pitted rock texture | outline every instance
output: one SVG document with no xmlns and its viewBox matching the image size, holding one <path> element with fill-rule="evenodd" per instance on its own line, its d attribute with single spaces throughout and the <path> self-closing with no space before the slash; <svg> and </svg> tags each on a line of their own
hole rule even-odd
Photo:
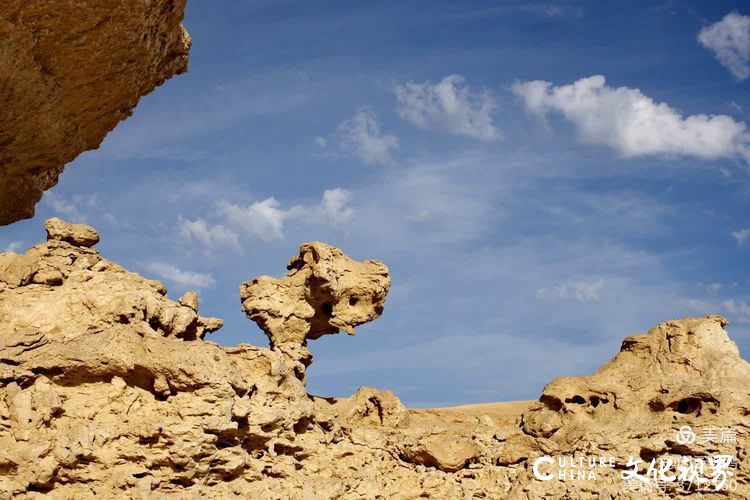
<svg viewBox="0 0 750 500">
<path fill-rule="evenodd" d="M 220 326 L 220 321 L 199 316 L 197 294 L 187 293 L 176 302 L 169 299 L 163 285 L 130 272 L 101 257 L 96 250 L 53 238 L 20 254 L 0 253 L 0 498 L 127 498 L 406 499 L 426 498 L 549 499 L 646 498 L 624 490 L 621 477 L 628 455 L 646 461 L 656 457 L 709 456 L 720 453 L 735 456 L 737 490 L 721 493 L 682 493 L 673 482 L 664 491 L 654 490 L 647 498 L 749 498 L 749 457 L 744 448 L 750 426 L 750 369 L 724 331 L 725 319 L 715 316 L 664 322 L 643 335 L 626 338 L 619 354 L 590 377 L 562 377 L 547 385 L 539 401 L 418 410 L 405 408 L 394 394 L 365 387 L 348 399 L 310 397 L 304 383 L 304 367 L 287 349 L 312 337 L 299 337 L 264 348 L 244 344 L 228 348 L 203 340 L 205 333 Z M 278 302 L 301 296 L 307 306 L 337 297 L 346 304 L 350 295 L 373 297 L 387 290 L 387 271 L 382 264 L 352 263 L 337 248 L 303 245 L 300 257 L 292 260 L 291 286 Z M 611 455 L 618 457 L 618 467 L 598 472 L 597 481 L 540 481 L 531 474 L 534 461 L 542 455 L 573 457 Z M 684 426 L 737 429 L 736 442 L 678 443 L 675 432 Z M 349 327 L 374 314 L 367 311 L 342 313 Z M 263 314 L 262 304 L 270 304 L 274 312 L 282 309 L 268 300 L 254 303 L 255 314 Z M 308 332 L 331 328 L 313 321 L 307 312 Z M 382 307 L 382 299 L 363 302 Z"/>
<path fill-rule="evenodd" d="M 0 226 L 33 216 L 35 205 L 44 191 L 55 185 L 64 166 L 84 151 L 97 148 L 110 130 L 130 115 L 140 99 L 173 75 L 186 71 L 190 39 L 182 24 L 186 0 L 124 0 L 116 2 L 103 2 L 99 0 L 4 0 L 0 5 L 0 152 Z"/>
<path fill-rule="evenodd" d="M 311 421 L 313 405 L 302 384 L 278 353 L 248 345 L 226 348 L 202 340 L 205 334 L 221 327 L 221 320 L 199 316 L 197 295 L 189 291 L 178 303 L 167 298 L 167 290 L 160 282 L 132 274 L 87 246 L 94 229 L 54 219 L 46 224 L 50 239 L 22 254 L 0 253 L 0 498 L 32 497 L 44 492 L 55 498 L 150 498 L 153 492 L 184 497 L 184 493 L 242 477 L 257 478 L 270 458 L 266 454 L 272 440 L 280 447 Z"/>
<path fill-rule="evenodd" d="M 167 290 L 161 282 L 142 278 L 105 259 L 94 249 L 54 239 L 31 248 L 24 254 L 0 253 L 0 335 L 52 331 L 70 341 L 87 332 L 103 331 L 108 328 L 126 326 L 131 330 L 143 335 L 151 334 L 193 340 L 221 327 L 221 321 L 214 318 L 203 318 L 191 307 L 178 304 L 165 297 Z"/>
<path fill-rule="evenodd" d="M 750 499 L 750 459 L 745 448 L 750 432 L 750 363 L 740 358 L 737 346 L 723 330 L 728 321 L 718 315 L 664 322 L 651 329 L 647 334 L 628 337 L 623 342 L 620 353 L 589 377 L 559 377 L 546 386 L 539 401 L 523 414 L 520 423 L 524 433 L 549 449 L 572 455 L 594 454 L 615 455 L 623 465 L 630 456 L 644 460 L 639 469 L 643 473 L 651 459 L 670 459 L 676 464 L 685 456 L 711 457 L 717 455 L 731 455 L 735 460 L 734 474 L 739 487 L 728 495 Z M 559 493 L 579 497 L 581 488 L 591 488 L 603 495 L 622 495 L 621 470 L 615 469 L 595 483 L 579 483 L 576 490 L 571 483 L 552 481 L 548 484 L 530 479 L 531 471 L 527 468 L 525 478 L 510 491 L 515 495 L 534 497 L 556 488 Z M 677 440 L 677 430 L 688 425 L 698 435 L 694 443 L 682 444 Z M 680 483 L 666 482 L 665 491 L 655 491 L 651 497 L 681 496 Z M 737 431 L 736 438 L 723 440 L 720 434 L 723 428 Z M 717 439 L 704 439 L 705 429 L 714 429 Z M 726 492 L 713 496 L 725 498 Z"/>
<path fill-rule="evenodd" d="M 285 353 L 305 366 L 309 365 L 312 359 L 307 348 L 307 340 L 317 339 L 326 334 L 333 334 L 343 330 L 350 334 L 355 334 L 355 327 L 378 318 L 383 312 L 384 304 L 391 282 L 388 268 L 381 261 L 371 260 L 360 262 L 352 260 L 339 249 L 319 242 L 301 244 L 299 254 L 291 258 L 287 266 L 288 274 L 282 278 L 263 276 L 242 284 L 240 291 L 242 306 L 248 318 L 255 322 L 266 333 L 272 347 Z"/>
</svg>

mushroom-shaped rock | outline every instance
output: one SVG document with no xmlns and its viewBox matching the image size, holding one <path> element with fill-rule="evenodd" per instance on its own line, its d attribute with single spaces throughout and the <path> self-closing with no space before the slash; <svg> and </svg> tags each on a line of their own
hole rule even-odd
<svg viewBox="0 0 750 500">
<path fill-rule="evenodd" d="M 360 262 L 352 260 L 339 249 L 319 242 L 301 244 L 300 253 L 289 261 L 287 276 L 279 279 L 265 276 L 259 277 L 240 286 L 244 313 L 265 332 L 274 348 L 286 343 L 305 345 L 307 339 L 316 339 L 323 335 L 337 333 L 342 329 L 352 335 L 356 326 L 372 321 L 382 314 L 384 302 L 391 283 L 388 268 L 381 261 L 371 260 Z"/>
<path fill-rule="evenodd" d="M 87 225 L 70 223 L 58 218 L 50 218 L 45 223 L 45 227 L 47 234 L 48 241 L 51 240 L 63 241 L 79 247 L 91 247 L 95 245 L 99 242 L 99 233 L 92 227 Z"/>
</svg>

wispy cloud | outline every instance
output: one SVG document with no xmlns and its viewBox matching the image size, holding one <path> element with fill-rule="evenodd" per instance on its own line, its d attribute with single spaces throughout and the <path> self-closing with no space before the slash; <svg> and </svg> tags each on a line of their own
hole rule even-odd
<svg viewBox="0 0 750 500">
<path fill-rule="evenodd" d="M 702 298 L 688 297 L 677 297 L 671 301 L 680 308 L 682 314 L 697 316 L 720 313 L 723 309 L 723 306 L 719 303 Z"/>
<path fill-rule="evenodd" d="M 234 232 L 222 224 L 218 224 L 210 225 L 205 219 L 201 218 L 194 220 L 188 220 L 180 217 L 177 226 L 178 235 L 183 241 L 190 242 L 195 242 L 203 247 L 205 253 L 209 253 L 213 250 L 222 247 L 228 247 L 240 252 L 242 251 L 238 235 Z"/>
<path fill-rule="evenodd" d="M 695 285 L 699 288 L 711 294 L 717 294 L 723 290 L 725 286 L 721 283 L 704 283 L 700 282 Z"/>
<path fill-rule="evenodd" d="M 86 217 L 83 212 L 86 208 L 92 208 L 96 203 L 96 195 L 87 196 L 77 195 L 72 199 L 68 199 L 63 196 L 58 194 L 54 191 L 48 191 L 43 194 L 42 202 L 49 206 L 53 211 L 69 220 L 71 222 L 86 222 Z"/>
<path fill-rule="evenodd" d="M 318 209 L 329 223 L 336 227 L 340 227 L 351 219 L 354 211 L 348 204 L 352 201 L 352 193 L 347 190 L 337 188 L 324 191 L 321 204 Z"/>
<path fill-rule="evenodd" d="M 428 245 L 436 245 L 463 242 L 479 236 L 483 228 L 501 214 L 493 211 L 490 201 L 493 194 L 504 188 L 496 184 L 480 182 L 490 167 L 483 162 L 466 155 L 458 160 L 428 161 L 409 164 L 400 169 L 388 171 L 380 180 L 356 192 L 358 225 L 372 240 L 372 244 L 383 244 L 382 250 L 401 248 L 417 251 Z"/>
<path fill-rule="evenodd" d="M 519 82 L 513 85 L 513 91 L 522 98 L 528 110 L 543 119 L 551 112 L 559 112 L 574 125 L 581 139 L 588 143 L 609 146 L 625 157 L 634 157 L 652 155 L 679 156 L 692 156 L 705 159 L 741 157 L 750 161 L 750 135 L 744 122 L 739 122 L 726 115 L 693 115 L 685 117 L 665 103 L 658 103 L 637 89 L 625 87 L 610 87 L 603 76 L 597 75 L 581 79 L 569 85 L 553 86 L 550 82 L 542 81 Z"/>
<path fill-rule="evenodd" d="M 723 314 L 729 319 L 731 323 L 750 324 L 750 304 L 747 300 L 739 298 L 729 298 L 719 299 L 715 297 L 719 292 L 719 288 L 715 291 L 709 289 L 708 293 L 713 297 L 705 298 L 681 298 L 676 301 L 685 309 L 688 314 L 698 315 L 715 314 Z M 734 288 L 736 284 L 732 284 L 730 288 Z"/>
<path fill-rule="evenodd" d="M 132 229 L 133 226 L 129 223 L 124 221 L 112 213 L 110 212 L 102 212 L 101 217 L 104 221 L 113 227 L 121 229 Z"/>
<path fill-rule="evenodd" d="M 741 323 L 750 323 L 750 304 L 743 300 L 730 299 L 723 302 L 722 305 L 727 313 L 731 316 L 731 319 Z"/>
<path fill-rule="evenodd" d="M 366 164 L 377 164 L 386 165 L 392 163 L 392 153 L 400 147 L 400 141 L 395 135 L 383 133 L 379 122 L 373 111 L 369 108 L 362 108 L 352 117 L 347 119 L 339 125 L 335 134 L 340 148 L 345 151 L 355 155 Z"/>
<path fill-rule="evenodd" d="M 564 17 L 572 16 L 580 18 L 584 16 L 584 11 L 582 8 L 565 5 L 547 4 L 542 4 L 540 5 L 530 5 L 526 6 L 529 12 L 535 12 L 547 17 L 561 18 Z"/>
<path fill-rule="evenodd" d="M 137 114 L 119 125 L 115 133 L 110 134 L 98 150 L 91 152 L 88 156 L 95 160 L 138 160 L 153 159 L 173 161 L 198 161 L 214 158 L 220 153 L 219 141 L 210 141 L 205 139 L 218 131 L 223 135 L 251 118 L 267 121 L 277 116 L 296 111 L 310 103 L 315 95 L 330 91 L 323 82 L 312 81 L 296 68 L 284 67 L 275 68 L 240 76 L 215 87 L 207 86 L 191 87 L 191 97 L 189 105 L 172 89 L 147 106 L 141 105 Z"/>
<path fill-rule="evenodd" d="M 720 63 L 728 69 L 737 80 L 744 80 L 750 77 L 750 17 L 734 13 L 729 13 L 722 20 L 704 28 L 699 32 L 698 39 L 699 43 L 713 52 Z"/>
<path fill-rule="evenodd" d="M 161 262 L 151 262 L 146 265 L 147 270 L 162 279 L 182 289 L 199 289 L 208 287 L 216 284 L 212 274 L 200 273 L 183 270 L 173 265 Z"/>
<path fill-rule="evenodd" d="M 457 385 L 471 385 L 473 389 L 480 392 L 484 400 L 497 401 L 525 397 L 539 393 L 544 385 L 558 375 L 585 375 L 616 352 L 605 344 L 593 342 L 585 345 L 570 343 L 562 339 L 551 338 L 541 342 L 515 331 L 503 332 L 446 335 L 392 348 L 378 348 L 320 360 L 313 368 L 314 378 L 348 376 L 375 368 L 397 373 L 406 366 L 415 366 L 429 373 L 432 378 L 437 374 L 441 379 L 455 380 Z M 422 405 L 435 407 L 452 403 L 436 391 L 434 396 L 422 396 Z M 463 363 L 448 360 L 464 360 L 471 363 L 472 371 L 462 370 Z"/>
<path fill-rule="evenodd" d="M 402 85 L 396 85 L 394 89 L 398 103 L 397 110 L 400 117 L 423 129 L 445 130 L 453 134 L 486 141 L 497 141 L 503 136 L 495 125 L 492 116 L 496 106 L 495 98 L 487 91 L 474 91 L 469 88 L 463 75 L 448 75 L 435 85 L 429 81 L 422 83 L 409 82 Z"/>
<path fill-rule="evenodd" d="M 572 281 L 550 287 L 543 287 L 537 290 L 536 295 L 537 299 L 550 300 L 575 300 L 583 302 L 592 301 L 598 301 L 600 297 L 599 293 L 604 285 L 604 280 L 600 279 L 592 282 Z"/>
<path fill-rule="evenodd" d="M 66 197 L 55 192 L 55 190 L 51 190 L 44 193 L 42 202 L 58 215 L 70 222 L 79 223 L 87 223 L 92 218 L 99 218 L 114 227 L 123 229 L 131 227 L 129 223 L 123 221 L 114 214 L 104 209 L 100 200 L 96 194 L 76 194 L 70 197 Z"/>
<path fill-rule="evenodd" d="M 735 240 L 738 246 L 742 246 L 750 240 L 750 228 L 746 228 L 731 232 L 732 236 Z"/>
<path fill-rule="evenodd" d="M 180 217 L 177 224 L 177 232 L 182 242 L 198 244 L 206 254 L 218 249 L 227 248 L 242 253 L 242 242 L 247 240 L 265 243 L 282 239 L 287 221 L 296 220 L 312 224 L 324 222 L 334 227 L 341 227 L 349 221 L 354 213 L 352 208 L 348 206 L 352 198 L 351 192 L 338 188 L 325 190 L 319 204 L 311 206 L 295 205 L 284 209 L 278 199 L 271 197 L 246 205 L 233 203 L 226 200 L 219 200 L 214 207 L 214 223 L 204 218 L 192 220 Z"/>
</svg>

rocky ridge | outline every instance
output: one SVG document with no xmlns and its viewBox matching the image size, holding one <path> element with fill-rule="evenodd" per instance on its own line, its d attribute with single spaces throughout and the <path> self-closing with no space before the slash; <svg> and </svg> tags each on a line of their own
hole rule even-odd
<svg viewBox="0 0 750 500">
<path fill-rule="evenodd" d="M 405 408 L 394 394 L 363 387 L 349 399 L 310 397 L 305 386 L 305 370 L 312 361 L 307 342 L 378 318 L 391 282 L 386 265 L 377 261 L 354 262 L 338 249 L 318 242 L 303 244 L 282 278 L 261 277 L 241 285 L 242 309 L 269 335 L 270 349 L 247 344 L 227 348 L 205 340 L 205 335 L 221 327 L 220 320 L 199 315 L 197 295 L 190 293 L 173 302 L 162 284 L 135 274 L 102 257 L 94 248 L 99 234 L 92 228 L 55 219 L 46 223 L 48 240 L 20 254 L 0 253 L 0 498 L 226 498 L 239 495 L 255 498 L 301 499 L 322 498 L 644 498 L 643 494 L 626 490 L 622 478 L 628 457 L 635 457 L 643 475 L 651 458 L 734 456 L 732 492 L 686 490 L 677 480 L 648 495 L 651 499 L 688 495 L 747 498 L 750 461 L 742 445 L 750 425 L 750 368 L 724 330 L 727 321 L 717 316 L 664 322 L 643 335 L 625 338 L 620 353 L 590 377 L 562 377 L 548 384 L 538 402 L 516 405 L 511 412 L 480 405 L 471 409 L 414 410 Z M 580 456 L 616 456 L 616 466 L 597 470 L 597 480 L 541 480 L 533 474 L 539 457 Z M 736 430 L 735 441 L 685 442 L 674 437 L 684 426 Z"/>
<path fill-rule="evenodd" d="M 97 148 L 110 130 L 130 115 L 140 99 L 172 76 L 187 71 L 190 37 L 181 25 L 186 0 L 123 0 L 116 2 L 93 0 L 4 0 L 0 4 L 0 133 L 0 226 L 31 217 L 43 192 L 54 186 L 65 165 L 85 151 Z"/>
</svg>

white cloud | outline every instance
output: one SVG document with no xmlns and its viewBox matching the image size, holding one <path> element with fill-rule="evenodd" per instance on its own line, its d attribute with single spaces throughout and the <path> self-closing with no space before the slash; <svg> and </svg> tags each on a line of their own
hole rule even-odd
<svg viewBox="0 0 750 500">
<path fill-rule="evenodd" d="M 238 235 L 234 232 L 221 224 L 209 225 L 205 219 L 199 218 L 195 220 L 187 220 L 180 217 L 177 226 L 178 232 L 183 241 L 189 242 L 194 241 L 201 245 L 206 253 L 218 247 L 224 246 L 228 246 L 240 252 L 241 248 Z"/>
<path fill-rule="evenodd" d="M 570 300 L 572 299 L 583 302 L 588 301 L 598 301 L 600 297 L 599 293 L 604 284 L 604 280 L 600 279 L 596 282 L 569 282 L 551 287 L 544 287 L 537 290 L 536 295 L 537 299 L 558 300 Z"/>
<path fill-rule="evenodd" d="M 702 29 L 699 33 L 698 40 L 702 45 L 712 51 L 721 64 L 725 66 L 738 80 L 744 80 L 750 77 L 750 17 L 731 12 L 720 21 Z"/>
<path fill-rule="evenodd" d="M 750 238 L 750 228 L 747 228 L 736 231 L 733 231 L 731 234 L 736 241 L 739 246 L 744 245 Z"/>
<path fill-rule="evenodd" d="M 86 219 L 81 210 L 82 207 L 74 201 L 69 201 L 64 197 L 52 191 L 46 191 L 43 196 L 42 201 L 55 212 L 72 222 L 84 222 Z"/>
<path fill-rule="evenodd" d="M 627 158 L 647 155 L 692 156 L 707 159 L 742 157 L 750 161 L 750 136 L 745 123 L 736 121 L 727 115 L 693 115 L 685 117 L 665 103 L 657 103 L 637 89 L 607 86 L 604 76 L 596 75 L 587 78 L 583 78 L 569 85 L 555 86 L 545 81 L 516 82 L 513 86 L 513 91 L 524 100 L 527 109 L 544 119 L 549 112 L 557 111 L 573 124 L 582 140 L 588 143 L 606 145 L 616 150 Z"/>
<path fill-rule="evenodd" d="M 183 289 L 199 289 L 208 287 L 216 283 L 211 274 L 198 273 L 182 270 L 170 264 L 159 262 L 151 262 L 146 265 L 148 270 L 157 276 Z"/>
<path fill-rule="evenodd" d="M 347 206 L 350 202 L 352 198 L 352 193 L 346 190 L 337 188 L 337 189 L 326 190 L 323 195 L 322 202 L 320 206 L 320 210 L 328 221 L 333 225 L 338 227 L 349 221 L 353 214 L 353 209 Z"/>
<path fill-rule="evenodd" d="M 443 129 L 453 134 L 488 141 L 500 140 L 502 135 L 494 124 L 492 116 L 496 106 L 493 96 L 487 91 L 472 92 L 465 83 L 465 78 L 457 74 L 444 77 L 437 85 L 430 82 L 419 83 L 409 82 L 403 85 L 396 85 L 395 92 L 398 103 L 397 112 L 404 119 L 423 129 Z"/>
<path fill-rule="evenodd" d="M 313 140 L 316 145 L 322 148 L 325 148 L 327 144 L 328 140 L 324 137 L 320 136 L 316 136 Z"/>
<path fill-rule="evenodd" d="M 400 143 L 397 137 L 391 134 L 383 134 L 378 121 L 373 111 L 368 108 L 362 108 L 352 117 L 341 123 L 337 129 L 336 134 L 340 148 L 357 156 L 366 164 L 377 164 L 386 165 L 392 162 L 391 152 L 399 148 Z"/>
<path fill-rule="evenodd" d="M 8 244 L 3 251 L 4 253 L 7 252 L 17 252 L 22 246 L 22 242 L 20 241 L 15 241 Z"/>
<path fill-rule="evenodd" d="M 251 235 L 261 241 L 266 242 L 283 238 L 283 230 L 284 220 L 292 215 L 296 210 L 295 208 L 285 211 L 279 208 L 279 203 L 275 198 L 271 197 L 249 205 L 238 205 L 222 200 L 217 203 L 217 209 L 220 214 L 227 224 Z"/>
<path fill-rule="evenodd" d="M 216 214 L 220 220 L 214 223 L 202 218 L 191 220 L 180 217 L 177 226 L 178 235 L 185 242 L 199 244 L 207 254 L 223 246 L 242 253 L 242 237 L 266 243 L 284 238 L 285 222 L 295 220 L 313 224 L 323 221 L 335 227 L 340 227 L 350 220 L 354 211 L 348 205 L 352 198 L 352 192 L 338 188 L 325 190 L 320 203 L 312 206 L 295 205 L 285 210 L 276 198 L 272 197 L 247 205 L 235 204 L 223 199 L 216 203 Z"/>
</svg>

